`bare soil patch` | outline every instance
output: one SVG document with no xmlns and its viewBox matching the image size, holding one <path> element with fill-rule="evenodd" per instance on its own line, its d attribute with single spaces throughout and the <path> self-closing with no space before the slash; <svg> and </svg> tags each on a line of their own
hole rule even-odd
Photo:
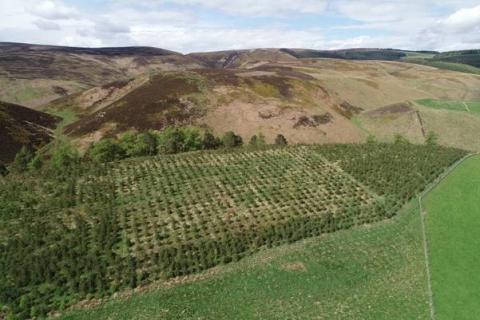
<svg viewBox="0 0 480 320">
<path fill-rule="evenodd" d="M 282 265 L 282 269 L 286 271 L 297 272 L 305 272 L 308 270 L 302 262 L 290 262 Z"/>
</svg>

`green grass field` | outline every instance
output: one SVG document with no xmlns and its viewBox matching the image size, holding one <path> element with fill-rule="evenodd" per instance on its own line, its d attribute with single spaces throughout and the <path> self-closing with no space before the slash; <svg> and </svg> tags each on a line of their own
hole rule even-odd
<svg viewBox="0 0 480 320">
<path fill-rule="evenodd" d="M 323 319 L 424 319 L 428 318 L 427 287 L 419 218 L 416 206 L 409 203 L 400 215 L 389 221 L 326 235 L 260 252 L 237 263 L 219 267 L 213 272 L 206 272 L 203 280 L 136 295 L 128 299 L 111 300 L 98 308 L 86 311 L 75 311 L 60 318 L 72 320 L 91 319 Z"/>
<path fill-rule="evenodd" d="M 432 284 L 436 314 L 438 320 L 447 319 L 474 319 L 480 308 L 480 275 L 479 271 L 480 260 L 478 249 L 480 245 L 480 240 L 478 236 L 480 232 L 480 186 L 480 156 L 469 159 L 461 165 L 426 197 L 424 204 L 427 212 L 426 221 L 427 234 L 429 243 Z"/>
<path fill-rule="evenodd" d="M 474 114 L 480 115 L 480 102 L 446 100 L 423 99 L 415 101 L 424 106 L 436 109 L 440 109 L 452 111 L 468 112 Z"/>
<path fill-rule="evenodd" d="M 475 74 L 480 74 L 480 68 L 465 64 L 461 63 L 443 61 L 426 58 L 415 56 L 408 56 L 404 58 L 403 57 L 402 61 L 412 63 L 424 65 L 434 67 L 440 69 L 453 71 L 460 72 Z"/>
</svg>

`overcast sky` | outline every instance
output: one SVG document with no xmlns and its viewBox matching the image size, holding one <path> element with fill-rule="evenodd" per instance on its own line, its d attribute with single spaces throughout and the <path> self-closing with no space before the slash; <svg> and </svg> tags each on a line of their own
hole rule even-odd
<svg viewBox="0 0 480 320">
<path fill-rule="evenodd" d="M 89 47 L 142 45 L 158 47 L 183 52 L 208 51 L 228 49 L 289 47 L 298 48 L 330 49 L 360 47 L 383 47 L 413 49 L 453 50 L 471 48 L 480 48 L 480 0 L 401 0 L 395 1 L 377 0 L 71 0 L 0 0 L 0 41 L 21 42 Z"/>
</svg>

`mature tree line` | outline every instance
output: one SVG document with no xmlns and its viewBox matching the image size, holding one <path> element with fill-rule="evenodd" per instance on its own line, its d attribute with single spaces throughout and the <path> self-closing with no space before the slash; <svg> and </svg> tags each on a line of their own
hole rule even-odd
<svg viewBox="0 0 480 320">
<path fill-rule="evenodd" d="M 144 156 L 175 154 L 184 152 L 204 150 L 212 150 L 222 148 L 230 149 L 240 147 L 245 145 L 241 136 L 232 131 L 228 131 L 220 137 L 215 136 L 210 132 L 191 127 L 184 127 L 182 128 L 168 128 L 161 132 L 155 131 L 149 131 L 137 133 L 126 133 L 118 139 L 109 138 L 101 140 L 91 146 L 87 153 L 87 157 L 99 162 L 109 162 L 126 158 Z M 247 147 L 261 148 L 267 146 L 264 135 L 261 134 L 252 136 Z M 283 135 L 279 134 L 276 138 L 274 145 L 283 146 L 287 145 L 287 140 Z"/>
<path fill-rule="evenodd" d="M 62 170 L 80 162 L 90 161 L 105 163 L 127 158 L 147 156 L 175 154 L 184 152 L 204 150 L 213 150 L 221 148 L 227 149 L 240 147 L 244 145 L 242 137 L 231 130 L 219 137 L 210 132 L 193 127 L 171 127 L 161 131 L 148 130 L 141 132 L 128 132 L 117 138 L 105 138 L 91 145 L 83 157 L 67 142 L 58 143 L 49 153 L 41 152 L 36 152 L 29 146 L 23 146 L 17 154 L 12 164 L 8 166 L 0 161 L 0 177 L 12 172 L 17 173 L 39 171 L 47 162 L 50 169 Z M 252 136 L 247 147 L 252 148 L 262 148 L 268 146 L 262 133 Z M 289 143 L 283 135 L 278 134 L 274 142 L 274 146 L 285 146 Z"/>
</svg>

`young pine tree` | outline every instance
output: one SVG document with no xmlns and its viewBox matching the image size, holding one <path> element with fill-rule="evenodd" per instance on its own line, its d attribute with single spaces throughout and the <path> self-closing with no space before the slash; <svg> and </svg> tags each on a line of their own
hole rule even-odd
<svg viewBox="0 0 480 320">
<path fill-rule="evenodd" d="M 284 146 L 288 145 L 287 139 L 281 134 L 278 134 L 275 140 L 275 146 Z"/>
<path fill-rule="evenodd" d="M 428 145 L 432 146 L 437 145 L 438 141 L 438 135 L 433 131 L 429 131 L 426 138 L 425 143 Z"/>
<path fill-rule="evenodd" d="M 212 133 L 208 132 L 207 131 L 204 135 L 202 142 L 202 148 L 206 150 L 215 149 L 219 148 L 220 147 L 222 143 L 219 138 L 215 137 Z"/>
<path fill-rule="evenodd" d="M 223 135 L 222 140 L 223 146 L 226 148 L 232 148 L 240 146 L 243 144 L 243 140 L 242 140 L 241 136 L 237 135 L 232 131 L 228 131 Z"/>
<path fill-rule="evenodd" d="M 29 162 L 34 158 L 34 154 L 32 149 L 31 148 L 26 146 L 22 146 L 20 150 L 16 155 L 14 161 L 11 166 L 11 169 L 16 172 L 21 173 L 26 171 L 28 167 Z"/>
</svg>

